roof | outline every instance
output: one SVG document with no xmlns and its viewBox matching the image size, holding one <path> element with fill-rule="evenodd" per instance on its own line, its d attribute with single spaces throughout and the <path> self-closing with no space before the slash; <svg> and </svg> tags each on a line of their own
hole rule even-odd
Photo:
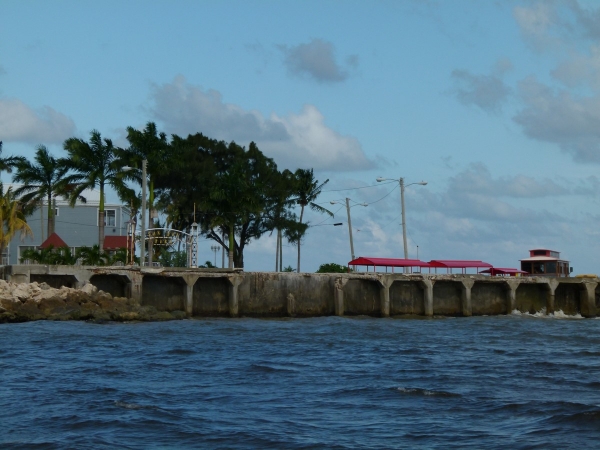
<svg viewBox="0 0 600 450">
<path fill-rule="evenodd" d="M 127 236 L 105 236 L 104 241 L 104 249 L 109 250 L 123 248 L 127 248 Z"/>
<path fill-rule="evenodd" d="M 417 259 L 384 258 L 372 257 L 359 257 L 347 263 L 350 265 L 376 266 L 397 267 L 429 267 L 428 263 L 422 261 Z"/>
<path fill-rule="evenodd" d="M 38 247 L 42 249 L 43 249 L 47 248 L 51 246 L 55 248 L 68 247 L 69 247 L 62 239 L 58 234 L 54 233 L 53 233 Z"/>
<path fill-rule="evenodd" d="M 476 260 L 431 260 L 429 263 L 429 267 L 454 268 L 479 268 L 481 267 L 492 268 L 491 264 L 482 261 Z"/>
</svg>

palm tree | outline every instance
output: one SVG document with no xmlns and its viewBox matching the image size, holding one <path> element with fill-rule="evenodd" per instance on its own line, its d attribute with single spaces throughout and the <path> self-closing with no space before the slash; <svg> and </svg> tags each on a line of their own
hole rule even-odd
<svg viewBox="0 0 600 450">
<path fill-rule="evenodd" d="M 64 149 L 68 152 L 68 157 L 60 160 L 61 165 L 74 172 L 63 179 L 61 187 L 68 196 L 70 204 L 73 207 L 78 199 L 84 203 L 86 199 L 81 194 L 86 190 L 98 187 L 100 192 L 99 215 L 98 223 L 99 227 L 98 247 L 100 253 L 103 253 L 105 221 L 105 188 L 110 185 L 121 198 L 130 198 L 132 194 L 123 181 L 122 169 L 117 159 L 116 149 L 110 139 L 102 139 L 99 131 L 91 130 L 89 143 L 77 138 L 69 138 L 64 143 Z"/>
<path fill-rule="evenodd" d="M 26 221 L 20 205 L 10 187 L 5 193 L 1 181 L 0 184 L 0 256 L 4 251 L 16 234 L 20 232 L 21 238 L 28 236 L 32 237 L 33 233 Z"/>
<path fill-rule="evenodd" d="M 301 211 L 298 224 L 302 225 L 303 216 L 305 207 L 308 206 L 313 210 L 320 213 L 326 213 L 331 216 L 333 216 L 332 212 L 322 207 L 314 202 L 321 193 L 323 187 L 328 183 L 328 179 L 321 184 L 314 178 L 313 169 L 297 169 L 294 174 L 295 182 L 295 187 L 296 203 L 301 206 Z M 300 272 L 301 239 L 305 233 L 307 228 L 297 230 L 295 239 L 298 247 L 298 251 L 297 272 Z"/>
<path fill-rule="evenodd" d="M 156 124 L 149 121 L 141 132 L 133 127 L 127 127 L 127 139 L 131 145 L 128 149 L 118 150 L 122 164 L 140 168 L 143 159 L 147 161 L 147 172 L 149 177 L 148 186 L 148 223 L 150 227 L 156 226 L 154 219 L 156 218 L 154 213 L 155 199 L 155 181 L 156 177 L 160 172 L 165 170 L 169 147 L 166 134 L 157 130 Z M 148 258 L 150 264 L 152 262 L 153 254 L 153 239 L 151 236 L 148 241 Z M 138 180 L 139 178 L 133 171 L 129 177 Z"/>
<path fill-rule="evenodd" d="M 25 161 L 25 157 L 15 156 L 11 156 L 4 158 L 0 157 L 0 173 L 5 171 L 9 173 L 11 172 L 12 168 Z M 2 153 L 2 148 L 3 144 L 0 140 L 0 156 Z"/>
<path fill-rule="evenodd" d="M 48 206 L 47 219 L 48 217 L 47 230 L 47 236 L 50 236 L 55 230 L 55 217 L 52 202 L 59 190 L 60 184 L 68 171 L 66 167 L 59 165 L 59 161 L 49 153 L 45 146 L 41 145 L 37 148 L 35 159 L 35 164 L 25 159 L 17 165 L 17 171 L 13 178 L 13 182 L 24 184 L 13 193 L 25 204 L 42 204 L 45 199 Z"/>
</svg>

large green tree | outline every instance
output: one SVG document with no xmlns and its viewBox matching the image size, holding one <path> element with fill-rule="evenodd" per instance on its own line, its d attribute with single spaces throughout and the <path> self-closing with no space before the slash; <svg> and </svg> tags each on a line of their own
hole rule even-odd
<svg viewBox="0 0 600 450">
<path fill-rule="evenodd" d="M 74 137 L 67 139 L 64 143 L 64 148 L 69 156 L 60 160 L 62 165 L 72 172 L 63 179 L 64 189 L 69 199 L 71 206 L 74 206 L 77 200 L 87 202 L 86 198 L 82 196 L 85 190 L 98 188 L 100 192 L 99 215 L 98 221 L 99 227 L 98 242 L 99 252 L 103 253 L 105 221 L 105 189 L 110 185 L 121 198 L 128 198 L 132 196 L 131 190 L 124 183 L 121 164 L 117 157 L 116 149 L 110 139 L 102 139 L 100 131 L 94 130 L 90 133 L 89 142 Z"/>
<path fill-rule="evenodd" d="M 294 190 L 295 200 L 301 208 L 299 220 L 299 224 L 302 224 L 305 207 L 308 207 L 316 212 L 323 213 L 333 216 L 332 212 L 314 202 L 321 193 L 324 186 L 328 183 L 328 179 L 321 183 L 314 178 L 313 169 L 297 169 L 294 175 L 295 180 L 294 185 Z M 299 228 L 293 238 L 297 246 L 297 272 L 300 273 L 301 249 L 301 241 L 306 232 L 307 227 L 303 228 Z"/>
<path fill-rule="evenodd" d="M 24 159 L 17 164 L 17 169 L 13 179 L 13 183 L 22 183 L 22 185 L 13 192 L 23 204 L 32 205 L 41 205 L 45 199 L 48 208 L 47 217 L 48 221 L 47 226 L 47 236 L 50 236 L 55 230 L 55 218 L 53 204 L 53 200 L 60 191 L 60 187 L 63 179 L 68 171 L 68 168 L 60 164 L 58 160 L 50 154 L 45 146 L 40 145 L 37 149 L 33 163 Z"/>
<path fill-rule="evenodd" d="M 250 242 L 275 229 L 278 223 L 276 209 L 292 192 L 289 185 L 281 182 L 282 176 L 273 160 L 265 156 L 253 142 L 246 149 L 233 142 L 228 143 L 211 139 L 201 134 L 181 138 L 174 135 L 171 144 L 172 150 L 167 172 L 157 177 L 157 186 L 161 193 L 161 203 L 177 205 L 178 222 L 189 226 L 195 220 L 199 225 L 203 235 L 221 244 L 229 253 L 231 267 L 244 267 L 244 249 Z M 287 193 L 282 196 L 281 189 L 287 189 Z"/>
</svg>

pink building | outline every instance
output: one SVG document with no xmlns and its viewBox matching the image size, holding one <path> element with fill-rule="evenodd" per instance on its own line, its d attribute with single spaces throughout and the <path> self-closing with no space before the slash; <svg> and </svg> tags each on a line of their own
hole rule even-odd
<svg viewBox="0 0 600 450">
<path fill-rule="evenodd" d="M 568 277 L 572 270 L 569 264 L 569 262 L 560 258 L 560 253 L 556 251 L 545 249 L 534 249 L 530 251 L 530 258 L 521 259 L 521 270 L 526 272 L 531 275 L 538 275 L 558 277 Z"/>
</svg>

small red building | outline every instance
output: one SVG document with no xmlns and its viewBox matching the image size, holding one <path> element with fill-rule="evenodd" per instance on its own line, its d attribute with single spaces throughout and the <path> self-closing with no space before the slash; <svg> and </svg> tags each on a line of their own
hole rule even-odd
<svg viewBox="0 0 600 450">
<path fill-rule="evenodd" d="M 560 253 L 556 251 L 545 249 L 534 249 L 530 251 L 530 258 L 520 259 L 521 265 L 521 270 L 535 276 L 568 277 L 572 270 L 569 262 L 560 258 Z"/>
</svg>

